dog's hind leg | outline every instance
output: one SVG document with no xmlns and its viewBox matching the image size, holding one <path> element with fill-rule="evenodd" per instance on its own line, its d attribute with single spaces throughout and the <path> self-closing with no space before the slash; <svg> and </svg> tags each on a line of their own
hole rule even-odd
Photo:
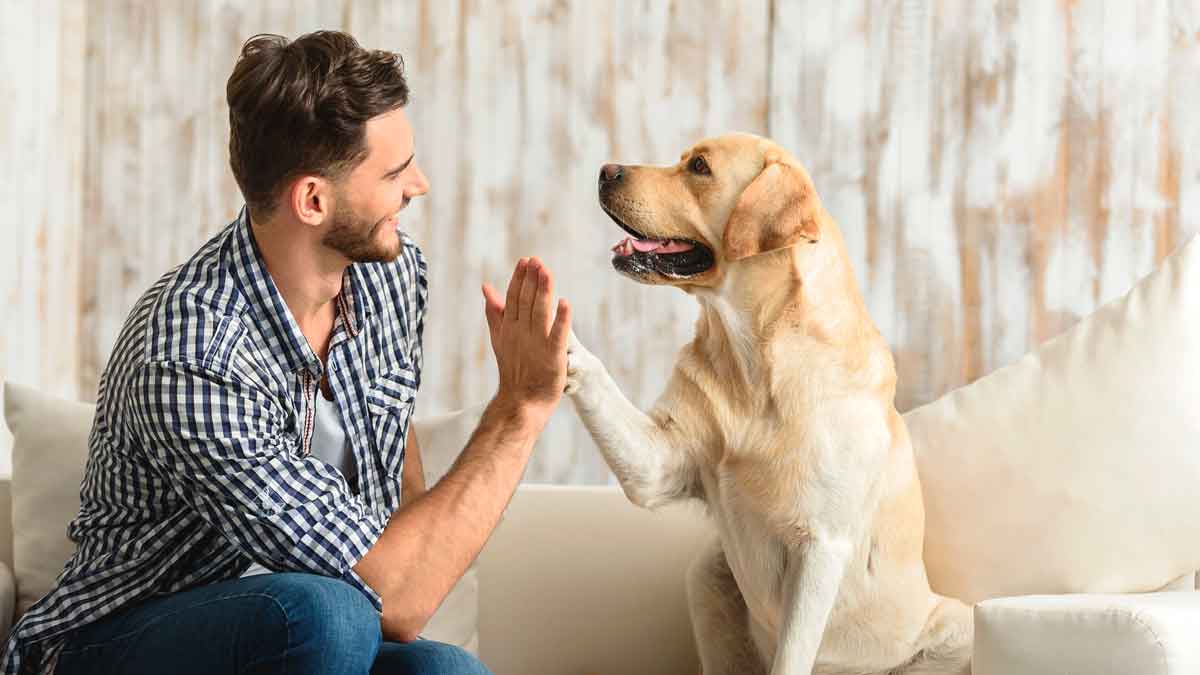
<svg viewBox="0 0 1200 675">
<path fill-rule="evenodd" d="M 894 675 L 970 675 L 973 640 L 973 611 L 971 607 L 955 599 L 941 598 L 928 620 L 919 640 L 921 649 L 916 658 L 904 667 L 893 671 Z"/>
<path fill-rule="evenodd" d="M 694 634 L 704 675 L 764 675 L 766 671 L 765 663 L 751 636 L 748 610 L 718 541 L 714 540 L 692 563 L 687 571 L 686 586 Z"/>
</svg>

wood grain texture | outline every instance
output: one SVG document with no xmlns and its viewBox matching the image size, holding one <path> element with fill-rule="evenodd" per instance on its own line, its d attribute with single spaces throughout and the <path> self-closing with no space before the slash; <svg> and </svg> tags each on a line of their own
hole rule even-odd
<svg viewBox="0 0 1200 675">
<path fill-rule="evenodd" d="M 80 371 L 78 344 L 80 339 L 79 287 L 82 217 L 79 196 L 84 175 L 82 157 L 84 103 L 79 94 L 83 86 L 84 45 L 81 38 L 88 8 L 82 0 L 48 0 L 44 2 L 0 2 L 0 112 L 0 252 L 0 301 L 6 309 L 0 336 L 0 378 L 8 377 L 39 385 L 50 392 L 66 396 L 75 395 Z"/>
<path fill-rule="evenodd" d="M 807 163 L 828 208 L 844 230 L 869 309 L 897 356 L 899 408 L 917 406 L 1014 360 L 1126 290 L 1189 235 L 1200 230 L 1200 213 L 1183 198 L 1198 189 L 1196 115 L 1188 115 L 1200 73 L 1197 2 L 1099 0 L 1084 2 L 827 2 L 776 0 L 772 17 L 771 133 Z"/>
<path fill-rule="evenodd" d="M 403 225 L 427 250 L 432 284 L 421 413 L 452 409 L 487 399 L 497 383 L 478 290 L 482 281 L 503 285 L 520 255 L 541 255 L 558 275 L 558 291 L 573 302 L 578 335 L 606 362 L 632 400 L 647 407 L 660 392 L 678 349 L 691 335 L 696 306 L 680 292 L 637 285 L 611 272 L 608 248 L 621 235 L 595 205 L 595 179 L 602 162 L 668 163 L 699 137 L 737 129 L 772 135 L 804 161 L 847 240 L 869 309 L 898 356 L 900 408 L 916 406 L 1005 364 L 1120 294 L 1200 225 L 1200 0 L 983 1 L 913 0 L 654 2 L 307 0 L 303 2 L 0 1 L 0 67 L 15 76 L 0 80 L 0 200 L 5 245 L 0 248 L 0 295 L 10 312 L 0 334 L 0 375 L 90 399 L 123 319 L 141 292 L 234 217 L 241 202 L 228 167 L 224 85 L 243 40 L 259 31 L 296 35 L 320 28 L 348 29 L 365 45 L 403 53 L 410 78 L 417 156 L 433 187 L 404 214 Z M 606 482 L 609 473 L 568 405 L 553 417 L 527 473 L 527 480 L 578 483 Z"/>
<path fill-rule="evenodd" d="M 696 138 L 734 128 L 766 132 L 766 2 L 724 3 L 698 13 L 692 3 L 425 3 L 406 15 L 388 16 L 390 4 L 382 7 L 383 26 L 421 25 L 421 31 L 396 30 L 397 44 L 371 39 L 406 54 L 413 86 L 412 118 L 419 132 L 417 154 L 432 182 L 431 193 L 405 214 L 406 226 L 424 246 L 430 260 L 432 308 L 426 336 L 426 411 L 485 400 L 495 390 L 496 376 L 483 316 L 479 284 L 486 280 L 503 288 L 518 257 L 538 254 L 557 272 L 557 290 L 573 302 L 576 332 L 608 365 L 633 401 L 647 407 L 661 391 L 678 349 L 689 338 L 696 313 L 694 302 L 679 292 L 636 285 L 611 271 L 609 248 L 622 235 L 597 208 L 595 189 L 599 166 L 606 161 L 669 163 Z M 606 481 L 609 472 L 568 404 L 553 417 L 531 462 L 526 479 L 560 482 Z"/>
</svg>

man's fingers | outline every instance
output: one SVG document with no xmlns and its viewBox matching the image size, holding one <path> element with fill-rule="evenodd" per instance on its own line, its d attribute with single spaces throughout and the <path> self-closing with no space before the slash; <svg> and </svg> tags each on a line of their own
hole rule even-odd
<svg viewBox="0 0 1200 675">
<path fill-rule="evenodd" d="M 568 301 L 564 298 L 560 298 L 557 307 L 557 311 L 555 319 L 549 335 L 551 343 L 556 351 L 562 351 L 566 349 L 569 335 L 571 334 L 571 310 Z"/>
<path fill-rule="evenodd" d="M 520 307 L 519 307 L 522 288 L 525 277 L 527 262 L 527 258 L 521 258 L 515 267 L 512 279 L 511 279 L 507 290 L 504 317 L 511 322 L 517 321 L 520 313 Z"/>
<path fill-rule="evenodd" d="M 494 339 L 498 330 L 500 321 L 503 319 L 503 307 L 498 292 L 489 284 L 485 283 L 482 287 L 482 292 L 485 299 L 485 315 L 488 325 L 489 331 Z"/>
<path fill-rule="evenodd" d="M 525 269 L 525 277 L 520 289 L 519 302 L 519 320 L 526 321 L 530 320 L 532 313 L 533 300 L 537 292 L 538 277 L 542 269 L 541 261 L 535 257 L 528 260 Z"/>
<path fill-rule="evenodd" d="M 488 308 L 495 310 L 497 316 L 504 313 L 505 304 L 498 291 L 490 283 L 483 283 L 482 288 L 483 294 L 487 303 Z"/>
<path fill-rule="evenodd" d="M 552 314 L 553 282 L 553 276 L 547 268 L 543 267 L 538 271 L 538 281 L 536 294 L 533 301 L 532 316 L 532 328 L 541 336 L 548 335 L 553 318 Z"/>
</svg>

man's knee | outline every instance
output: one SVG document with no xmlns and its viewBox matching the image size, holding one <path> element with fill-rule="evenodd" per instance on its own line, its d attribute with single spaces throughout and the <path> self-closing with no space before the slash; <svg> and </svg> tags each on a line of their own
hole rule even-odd
<svg viewBox="0 0 1200 675">
<path fill-rule="evenodd" d="M 444 666 L 443 670 L 433 672 L 460 675 L 491 675 L 490 671 L 475 656 L 458 646 L 440 643 L 434 643 L 439 653 L 438 660 L 439 664 Z"/>
<path fill-rule="evenodd" d="M 458 646 L 423 639 L 406 644 L 387 642 L 383 643 L 371 673 L 375 675 L 410 675 L 416 673 L 423 675 L 491 675 L 491 671 L 477 658 Z"/>
<path fill-rule="evenodd" d="M 320 672 L 369 673 L 381 640 L 379 613 L 360 591 L 341 580 L 314 575 L 293 573 L 276 574 L 264 591 L 278 603 L 287 627 L 289 672 L 316 673 Z"/>
<path fill-rule="evenodd" d="M 437 643 L 439 647 L 441 663 L 444 664 L 444 670 L 433 672 L 458 675 L 491 675 L 491 671 L 487 669 L 481 661 L 473 655 L 460 647 L 452 645 Z"/>
</svg>

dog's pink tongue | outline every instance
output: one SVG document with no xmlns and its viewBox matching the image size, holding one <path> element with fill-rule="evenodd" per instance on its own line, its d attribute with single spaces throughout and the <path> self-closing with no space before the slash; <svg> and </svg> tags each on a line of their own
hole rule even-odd
<svg viewBox="0 0 1200 675">
<path fill-rule="evenodd" d="M 635 251 L 642 252 L 653 252 L 662 254 L 683 252 L 690 250 L 695 246 L 689 243 L 671 240 L 638 239 L 626 238 L 614 246 L 612 250 L 619 255 L 624 256 L 632 255 Z"/>
<path fill-rule="evenodd" d="M 668 242 L 657 250 L 661 253 L 675 253 L 689 251 L 695 247 L 691 244 L 686 242 L 676 241 L 673 240 Z"/>
<path fill-rule="evenodd" d="M 692 245 L 685 243 L 672 240 L 660 240 L 646 239 L 644 240 L 632 239 L 631 243 L 634 249 L 641 252 L 674 253 L 686 251 L 691 249 Z"/>
</svg>

